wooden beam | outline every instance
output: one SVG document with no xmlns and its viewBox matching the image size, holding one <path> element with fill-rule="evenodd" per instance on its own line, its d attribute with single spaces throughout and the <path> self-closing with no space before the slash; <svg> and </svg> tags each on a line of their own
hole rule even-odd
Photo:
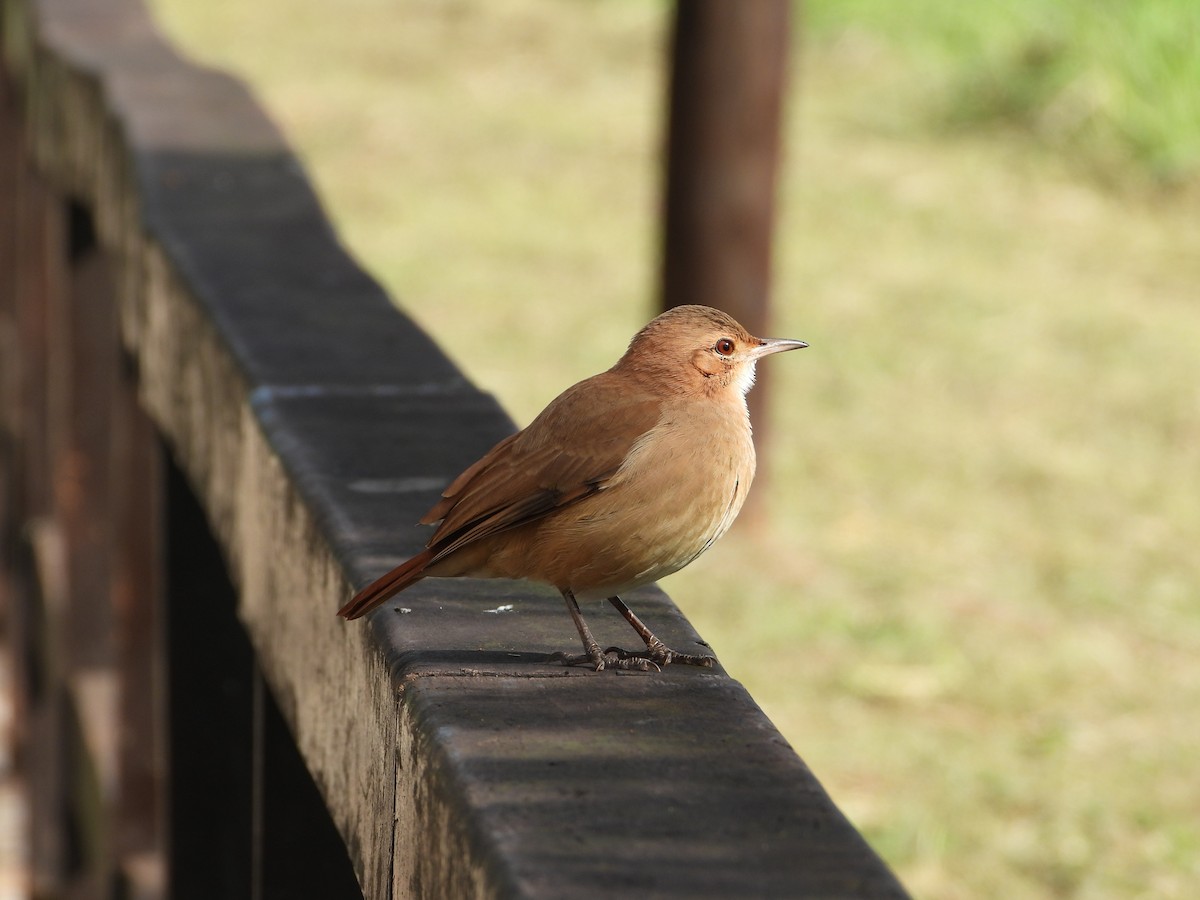
<svg viewBox="0 0 1200 900">
<path fill-rule="evenodd" d="M 785 0 L 684 0 L 677 5 L 673 44 L 662 270 L 662 308 L 695 302 L 724 309 L 753 331 L 765 330 L 769 295 L 771 247 L 787 59 L 790 3 Z"/>
</svg>

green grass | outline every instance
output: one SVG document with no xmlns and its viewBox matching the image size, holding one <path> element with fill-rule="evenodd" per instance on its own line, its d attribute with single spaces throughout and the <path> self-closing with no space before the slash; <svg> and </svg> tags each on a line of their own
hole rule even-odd
<svg viewBox="0 0 1200 900">
<path fill-rule="evenodd" d="M 745 525 L 666 586 L 913 892 L 922 897 L 1192 897 L 1200 880 L 1200 503 L 1200 221 L 1193 206 L 1148 182 L 1189 183 L 1197 63 L 1162 50 L 1186 31 L 1192 4 L 1128 3 L 1057 4 L 1047 20 L 1033 0 L 987 5 L 811 0 L 809 41 L 796 64 L 776 268 L 777 334 L 810 340 L 810 350 L 771 360 L 774 394 L 768 516 L 756 532 Z M 308 0 L 285 4 L 158 0 L 162 20 L 197 56 L 246 75 L 301 149 L 349 246 L 482 385 L 525 422 L 563 386 L 608 365 L 647 316 L 653 301 L 665 4 L 352 0 L 336 9 Z M 1058 128 L 1055 110 L 1089 85 L 1104 85 L 1084 127 Z M 1120 135 L 1149 133 L 1145 152 Z M 1051 46 L 1044 66 L 1029 47 Z M 1008 84 L 1014 66 L 1030 85 Z"/>
<path fill-rule="evenodd" d="M 891 52 L 903 72 L 898 81 L 902 112 L 927 126 L 956 128 L 1011 127 L 1023 131 L 1023 139 L 1069 156 L 1112 183 L 1138 177 L 1171 188 L 1200 179 L 1200 10 L 1200 4 L 1170 0 L 1014 0 L 994 4 L 948 3 L 943 0 L 913 0 L 900 4 L 887 0 L 812 0 L 809 22 L 818 42 L 858 42 L 860 52 Z"/>
</svg>

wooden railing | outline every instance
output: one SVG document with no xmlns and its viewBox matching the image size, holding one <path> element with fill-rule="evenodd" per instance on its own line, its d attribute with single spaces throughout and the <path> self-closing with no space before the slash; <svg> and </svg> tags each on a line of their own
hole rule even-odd
<svg viewBox="0 0 1200 900">
<path fill-rule="evenodd" d="M 350 593 L 421 540 L 410 527 L 446 479 L 513 427 L 492 398 L 472 387 L 433 344 L 343 252 L 290 149 L 239 82 L 183 62 L 163 43 L 137 0 L 0 0 L 0 589 L 18 678 L 18 759 L 29 797 L 30 866 L 38 897 L 726 896 L 833 897 L 902 896 L 904 892 L 744 690 L 718 668 L 631 677 L 564 669 L 543 660 L 574 639 L 558 597 L 521 583 L 425 582 L 363 625 L 334 617 Z M 636 605 L 665 639 L 696 640 L 693 629 L 661 592 L 642 591 Z"/>
</svg>

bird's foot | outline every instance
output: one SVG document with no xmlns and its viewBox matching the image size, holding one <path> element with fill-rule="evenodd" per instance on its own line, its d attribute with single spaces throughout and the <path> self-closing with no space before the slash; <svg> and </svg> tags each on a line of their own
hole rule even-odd
<svg viewBox="0 0 1200 900">
<path fill-rule="evenodd" d="M 635 654 L 614 647 L 602 652 L 597 646 L 595 653 L 569 654 L 560 651 L 550 654 L 547 658 L 547 662 L 559 662 L 565 666 L 590 666 L 596 671 L 602 671 L 606 669 L 644 671 L 660 671 L 662 667 L 646 654 Z"/>
<path fill-rule="evenodd" d="M 614 647 L 607 650 L 606 654 L 615 653 L 621 661 L 640 659 L 650 662 L 658 669 L 673 664 L 691 665 L 710 668 L 715 665 L 715 657 L 689 654 L 671 649 L 661 642 L 656 640 L 653 644 L 649 645 L 645 651 L 633 652 Z"/>
<path fill-rule="evenodd" d="M 635 653 L 617 648 L 610 648 L 608 652 L 616 652 L 621 660 L 640 658 L 652 661 L 658 669 L 671 664 L 691 665 L 709 668 L 714 667 L 716 660 L 711 656 L 687 654 L 669 648 L 654 634 L 618 596 L 612 596 L 608 599 L 640 636 L 646 645 L 646 650 Z"/>
</svg>

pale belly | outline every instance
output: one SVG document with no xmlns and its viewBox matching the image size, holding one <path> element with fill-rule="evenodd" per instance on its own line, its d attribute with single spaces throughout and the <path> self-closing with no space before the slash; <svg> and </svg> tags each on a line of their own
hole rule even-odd
<svg viewBox="0 0 1200 900">
<path fill-rule="evenodd" d="M 561 588 L 570 588 L 580 599 L 611 596 L 669 575 L 693 561 L 726 532 L 744 503 L 756 467 L 749 427 L 724 430 L 724 439 L 695 440 L 697 422 L 689 420 L 687 430 L 660 426 L 659 432 L 633 451 L 624 467 L 603 490 L 496 543 L 482 562 L 484 571 L 494 577 L 525 577 Z"/>
</svg>

